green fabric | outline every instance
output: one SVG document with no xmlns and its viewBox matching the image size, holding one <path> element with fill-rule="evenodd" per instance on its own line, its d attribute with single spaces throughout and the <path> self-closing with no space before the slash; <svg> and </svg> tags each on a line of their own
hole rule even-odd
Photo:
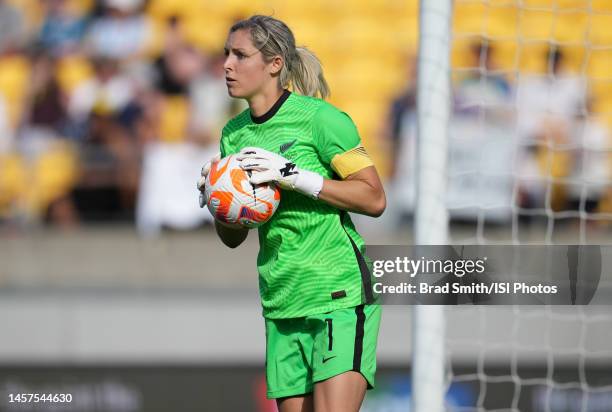
<svg viewBox="0 0 612 412">
<path fill-rule="evenodd" d="M 358 318 L 356 308 L 346 308 L 323 314 L 293 319 L 266 319 L 266 377 L 268 398 L 278 398 L 305 394 L 312 392 L 314 384 L 345 372 L 355 370 L 356 335 Z M 375 386 L 376 359 L 376 347 L 381 315 L 381 306 L 377 305 L 362 305 L 364 315 L 362 348 L 358 371 L 365 377 L 369 390 Z M 330 322 L 331 324 L 331 346 L 330 343 Z"/>
<path fill-rule="evenodd" d="M 271 220 L 258 228 L 260 248 L 257 261 L 259 276 L 259 286 L 264 316 L 268 318 L 292 318 L 327 312 L 342 308 L 353 307 L 365 302 L 360 271 L 349 235 L 363 254 L 364 243 L 347 214 L 321 201 L 311 199 L 296 192 L 283 190 L 279 207 Z M 223 130 L 221 142 L 222 157 L 239 152 L 244 147 L 258 147 L 282 155 L 296 164 L 299 168 L 316 172 L 327 178 L 333 178 L 334 173 L 330 165 L 331 158 L 337 154 L 343 153 L 360 144 L 359 135 L 351 119 L 345 114 L 323 100 L 292 93 L 272 118 L 260 124 L 253 122 L 247 109 L 229 122 Z M 332 292 L 345 291 L 346 297 L 332 299 Z"/>
</svg>

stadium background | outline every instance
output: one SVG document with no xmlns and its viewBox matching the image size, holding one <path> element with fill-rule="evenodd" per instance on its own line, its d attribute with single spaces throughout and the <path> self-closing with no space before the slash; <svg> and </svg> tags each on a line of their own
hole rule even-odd
<svg viewBox="0 0 612 412">
<path fill-rule="evenodd" d="M 409 178 L 402 174 L 400 148 L 405 135 L 397 119 L 412 111 L 418 31 L 418 1 L 258 1 L 6 0 L 0 2 L 0 254 L 0 410 L 11 410 L 4 395 L 20 391 L 71 391 L 80 403 L 67 410 L 149 411 L 175 409 L 188 410 L 272 410 L 263 399 L 263 332 L 254 266 L 257 246 L 254 235 L 237 252 L 224 249 L 215 238 L 204 211 L 198 210 L 195 184 L 201 163 L 214 149 L 223 122 L 242 107 L 223 98 L 223 75 L 219 71 L 220 53 L 231 22 L 254 13 L 272 14 L 288 22 L 299 43 L 312 49 L 322 61 L 332 92 L 331 102 L 350 114 L 357 124 L 365 144 L 387 182 L 391 205 L 383 220 L 357 219 L 368 243 L 393 244 L 411 242 L 411 205 L 394 198 L 394 190 Z M 572 174 L 571 142 L 538 150 L 540 180 L 550 182 L 533 195 L 545 204 L 540 208 L 524 204 L 507 205 L 511 213 L 527 211 L 518 224 L 528 240 L 550 239 L 550 220 L 556 221 L 552 238 L 561 243 L 580 242 L 586 229 L 590 243 L 609 243 L 612 197 L 609 129 L 612 125 L 612 3 L 604 0 L 455 1 L 453 23 L 452 76 L 457 89 L 467 76 L 499 75 L 514 89 L 523 76 L 551 75 L 550 45 L 563 50 L 563 71 L 586 82 L 584 105 L 575 112 L 599 123 L 607 139 L 603 145 L 604 180 L 588 210 L 557 183 Z M 403 410 L 409 396 L 410 308 L 388 307 L 380 337 L 381 385 L 363 410 Z M 484 226 L 479 207 L 453 222 L 451 236 L 458 239 L 509 239 L 515 224 L 506 213 Z M 457 405 L 472 405 L 478 395 L 477 383 L 453 386 L 449 395 Z M 521 394 L 522 410 L 537 410 L 538 386 Z M 467 370 L 479 355 L 476 349 L 459 354 L 459 365 Z M 482 339 L 483 347 L 503 337 L 503 321 Z M 450 336 L 464 334 L 459 317 L 450 321 Z M 526 326 L 525 335 L 535 334 L 547 320 L 543 318 Z M 584 350 L 604 349 L 609 336 L 604 334 Z M 496 309 L 487 317 L 509 320 L 513 312 Z M 527 363 L 535 373 L 544 366 L 534 353 Z M 612 395 L 603 392 L 599 402 L 610 410 Z M 575 380 L 575 369 L 560 367 L 558 373 Z M 503 388 L 492 392 L 492 403 L 506 396 Z M 591 374 L 606 376 L 610 360 Z M 486 124 L 491 113 L 479 111 L 478 124 Z M 560 339 L 572 337 L 570 328 L 558 332 Z"/>
</svg>

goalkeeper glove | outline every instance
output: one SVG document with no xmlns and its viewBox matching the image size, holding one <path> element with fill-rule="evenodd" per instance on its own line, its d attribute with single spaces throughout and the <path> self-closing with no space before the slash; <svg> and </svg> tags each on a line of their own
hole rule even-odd
<svg viewBox="0 0 612 412">
<path fill-rule="evenodd" d="M 323 186 L 323 177 L 317 173 L 297 168 L 296 164 L 281 156 L 263 149 L 254 147 L 248 147 L 241 150 L 236 159 L 241 162 L 241 166 L 244 170 L 254 172 L 250 179 L 251 184 L 274 183 L 283 189 L 296 191 L 312 198 L 318 198 L 320 192 Z"/>
<path fill-rule="evenodd" d="M 206 206 L 206 199 L 204 193 L 205 189 L 205 185 L 206 179 L 210 171 L 213 162 L 218 162 L 221 158 L 221 154 L 217 153 L 213 158 L 204 165 L 201 170 L 201 176 L 197 183 L 197 189 L 200 191 L 199 200 L 200 207 L 202 208 Z"/>
</svg>

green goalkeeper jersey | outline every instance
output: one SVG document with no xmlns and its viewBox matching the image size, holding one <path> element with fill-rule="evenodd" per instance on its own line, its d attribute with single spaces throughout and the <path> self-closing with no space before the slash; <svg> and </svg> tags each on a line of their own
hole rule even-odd
<svg viewBox="0 0 612 412">
<path fill-rule="evenodd" d="M 269 221 L 258 228 L 260 249 L 257 260 L 260 292 L 264 318 L 293 318 L 318 314 L 371 302 L 372 296 L 369 271 L 363 256 L 364 242 L 356 230 L 348 214 L 322 201 L 312 199 L 297 192 L 283 190 L 278 210 Z M 220 146 L 222 157 L 239 152 L 243 147 L 258 147 L 278 154 L 292 161 L 300 168 L 316 172 L 329 180 L 354 164 L 364 162 L 365 152 L 360 145 L 360 138 L 353 122 L 348 116 L 323 100 L 286 92 L 266 114 L 258 118 L 252 117 L 248 109 L 229 121 L 223 130 Z"/>
</svg>

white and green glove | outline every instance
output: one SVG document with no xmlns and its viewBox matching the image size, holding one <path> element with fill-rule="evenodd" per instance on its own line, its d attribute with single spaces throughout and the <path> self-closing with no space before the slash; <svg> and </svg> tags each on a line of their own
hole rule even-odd
<svg viewBox="0 0 612 412">
<path fill-rule="evenodd" d="M 250 181 L 253 184 L 274 183 L 283 189 L 296 191 L 312 198 L 318 198 L 320 192 L 323 186 L 323 177 L 317 173 L 298 168 L 293 162 L 279 155 L 263 149 L 254 147 L 248 147 L 241 150 L 236 159 L 241 162 L 241 166 L 244 170 L 253 172 Z"/>
</svg>

